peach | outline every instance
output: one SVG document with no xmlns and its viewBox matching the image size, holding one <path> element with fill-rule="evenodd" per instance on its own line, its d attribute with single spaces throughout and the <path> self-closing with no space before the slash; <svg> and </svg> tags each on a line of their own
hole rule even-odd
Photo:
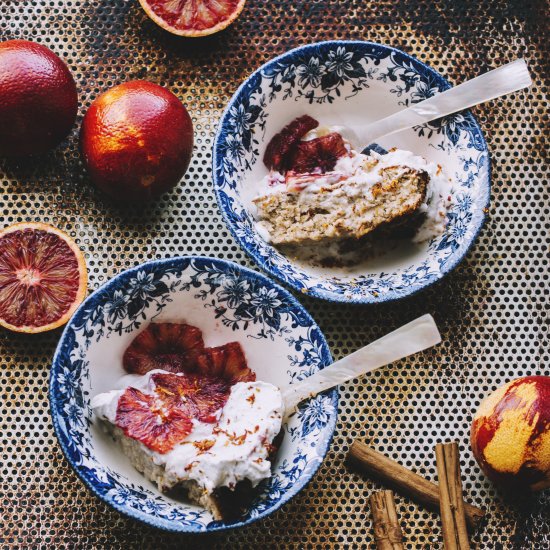
<svg viewBox="0 0 550 550">
<path fill-rule="evenodd" d="M 485 474 L 497 485 L 507 489 L 540 491 L 550 486 L 550 376 L 530 376 L 510 381 L 484 399 L 474 417 L 471 430 L 471 444 L 474 455 Z"/>
</svg>

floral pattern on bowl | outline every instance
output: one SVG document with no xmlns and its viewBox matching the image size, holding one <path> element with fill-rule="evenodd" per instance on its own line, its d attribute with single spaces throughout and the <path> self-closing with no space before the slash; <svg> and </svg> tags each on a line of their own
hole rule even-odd
<svg viewBox="0 0 550 550">
<path fill-rule="evenodd" d="M 53 360 L 49 388 L 52 419 L 59 442 L 69 462 L 83 481 L 97 496 L 122 513 L 157 527 L 173 531 L 194 533 L 242 526 L 270 514 L 299 492 L 316 472 L 329 448 L 336 422 L 338 395 L 334 389 L 304 403 L 284 428 L 286 433 L 273 467 L 273 476 L 264 482 L 245 516 L 234 523 L 215 522 L 208 512 L 196 506 L 174 500 L 161 493 L 136 470 L 101 429 L 90 408 L 90 398 L 98 393 L 112 389 L 124 373 L 121 360 L 124 350 L 137 333 L 152 321 L 186 321 L 201 328 L 207 346 L 238 340 L 245 351 L 249 365 L 257 374 L 257 378 L 282 386 L 303 378 L 332 362 L 328 346 L 323 335 L 311 317 L 287 291 L 256 272 L 222 260 L 199 257 L 183 257 L 150 262 L 119 274 L 87 298 L 66 327 Z"/>
<path fill-rule="evenodd" d="M 249 77 L 234 95 L 223 115 L 214 144 L 213 159 L 214 184 L 219 206 L 229 229 L 242 247 L 261 268 L 296 290 L 331 301 L 369 303 L 398 299 L 416 292 L 437 281 L 457 265 L 472 245 L 483 224 L 490 197 L 490 170 L 488 149 L 479 125 L 468 110 L 380 140 L 380 145 L 410 150 L 444 166 L 455 182 L 445 233 L 421 246 L 413 246 L 402 255 L 391 255 L 349 270 L 319 267 L 287 257 L 262 239 L 255 228 L 251 205 L 255 186 L 268 171 L 261 162 L 267 141 L 288 122 L 299 115 L 308 114 L 326 125 L 335 124 L 349 127 L 388 115 L 411 104 L 424 100 L 450 87 L 449 83 L 436 71 L 401 51 L 375 43 L 351 41 L 328 41 L 300 47 L 268 62 Z"/>
</svg>

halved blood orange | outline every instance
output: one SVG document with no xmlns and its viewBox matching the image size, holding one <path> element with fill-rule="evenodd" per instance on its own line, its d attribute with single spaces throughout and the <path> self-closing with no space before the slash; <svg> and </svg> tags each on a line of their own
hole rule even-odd
<svg viewBox="0 0 550 550">
<path fill-rule="evenodd" d="M 244 6 L 246 0 L 140 0 L 142 7 L 153 21 L 166 30 L 176 35 L 188 37 L 198 37 L 213 34 L 226 28 L 238 17 Z"/>
<path fill-rule="evenodd" d="M 51 330 L 65 324 L 85 297 L 87 285 L 87 273 L 84 255 L 73 240 L 65 233 L 51 226 L 41 223 L 18 223 L 0 230 L 0 326 L 19 332 L 36 333 Z"/>
</svg>

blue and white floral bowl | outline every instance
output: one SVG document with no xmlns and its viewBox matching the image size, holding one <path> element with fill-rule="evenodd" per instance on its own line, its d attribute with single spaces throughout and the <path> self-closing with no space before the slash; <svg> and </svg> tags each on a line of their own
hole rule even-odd
<svg viewBox="0 0 550 550">
<path fill-rule="evenodd" d="M 122 513 L 154 526 L 171 531 L 196 533 L 244 526 L 272 513 L 299 492 L 316 472 L 328 450 L 336 424 L 338 394 L 336 390 L 322 394 L 304 403 L 284 428 L 285 436 L 274 465 L 272 478 L 263 483 L 245 518 L 230 524 L 217 521 L 204 509 L 169 498 L 134 469 L 97 423 L 90 408 L 91 397 L 114 388 L 119 378 L 124 375 L 121 361 L 123 352 L 137 333 L 152 321 L 185 321 L 202 329 L 206 345 L 213 346 L 236 340 L 243 346 L 249 365 L 257 374 L 257 378 L 281 386 L 303 378 L 333 362 L 325 338 L 311 317 L 288 292 L 262 275 L 229 262 L 204 257 L 183 257 L 146 263 L 116 276 L 86 299 L 65 328 L 53 361 L 50 382 L 50 403 L 54 427 L 61 446 L 69 462 L 83 481 L 97 496 Z"/>
<path fill-rule="evenodd" d="M 242 247 L 260 267 L 290 287 L 317 297 L 340 302 L 373 303 L 403 298 L 435 282 L 456 266 L 470 248 L 482 226 L 490 197 L 490 170 L 487 146 L 479 126 L 471 113 L 467 111 L 379 140 L 379 144 L 387 149 L 394 147 L 410 150 L 444 166 L 455 185 L 445 234 L 421 246 L 409 243 L 351 269 L 323 268 L 288 258 L 263 240 L 256 230 L 251 213 L 251 201 L 256 196 L 258 183 L 267 172 L 262 160 L 268 140 L 293 118 L 307 113 L 320 121 L 322 125 L 343 125 L 354 130 L 357 125 L 378 119 L 449 88 L 450 84 L 436 71 L 401 51 L 375 43 L 352 41 L 328 41 L 300 47 L 272 60 L 253 73 L 235 93 L 222 117 L 213 151 L 214 184 L 219 206 L 229 228 Z"/>
</svg>

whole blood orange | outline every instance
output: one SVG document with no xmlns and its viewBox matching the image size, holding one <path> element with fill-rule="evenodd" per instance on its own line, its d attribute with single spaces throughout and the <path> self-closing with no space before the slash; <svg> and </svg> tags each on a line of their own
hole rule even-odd
<svg viewBox="0 0 550 550">
<path fill-rule="evenodd" d="M 70 71 L 61 59 L 45 46 L 25 40 L 11 40 L 0 43 L 0 156 L 21 156 L 42 153 L 52 148 L 66 137 L 74 124 L 77 114 L 78 100 L 76 86 Z"/>
<path fill-rule="evenodd" d="M 141 5 L 152 20 L 164 29 L 176 35 L 188 37 L 198 37 L 213 34 L 226 28 L 238 17 L 242 10 L 246 0 L 140 0 Z"/>
<path fill-rule="evenodd" d="M 87 274 L 84 256 L 72 239 L 62 231 L 43 223 L 19 223 L 0 230 L 0 326 L 19 332 L 36 333 L 53 329 L 65 324 L 85 297 L 87 284 Z"/>
<path fill-rule="evenodd" d="M 144 200 L 155 198 L 175 186 L 187 170 L 191 157 L 193 145 L 193 128 L 191 119 L 186 109 L 176 96 L 161 86 L 147 81 L 132 81 L 117 86 L 100 95 L 92 104 L 85 115 L 80 133 L 81 148 L 84 160 L 93 182 L 103 191 L 117 200 Z"/>
</svg>

